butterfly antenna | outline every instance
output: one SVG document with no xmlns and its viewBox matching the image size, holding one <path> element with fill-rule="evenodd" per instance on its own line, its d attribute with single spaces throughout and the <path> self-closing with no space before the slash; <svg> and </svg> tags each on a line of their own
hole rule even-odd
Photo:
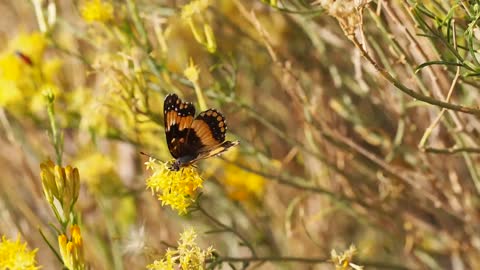
<svg viewBox="0 0 480 270">
<path fill-rule="evenodd" d="M 140 154 L 154 159 L 159 160 L 158 158 L 154 156 L 149 154 L 142 151 L 140 151 Z"/>
</svg>

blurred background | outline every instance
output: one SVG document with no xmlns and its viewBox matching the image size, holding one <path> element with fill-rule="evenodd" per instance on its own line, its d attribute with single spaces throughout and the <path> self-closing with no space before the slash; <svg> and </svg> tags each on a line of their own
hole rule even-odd
<svg viewBox="0 0 480 270">
<path fill-rule="evenodd" d="M 4 0 L 0 2 L 0 156 L 0 234 L 13 241 L 18 238 L 36 253 L 36 264 L 44 269 L 98 269 L 143 269 L 164 257 L 165 251 L 181 247 L 180 234 L 190 227 L 198 234 L 195 242 L 203 251 L 212 245 L 215 254 L 204 261 L 205 269 L 361 269 L 480 269 L 480 233 L 479 117 L 479 1 L 255 0 L 196 0 L 118 1 L 96 0 L 48 0 L 14 1 Z M 219 109 L 228 121 L 227 140 L 239 140 L 241 144 L 221 156 L 198 162 L 197 170 L 204 184 L 193 193 L 190 210 L 183 214 L 158 199 L 158 195 L 146 188 L 146 180 L 159 169 L 146 170 L 144 151 L 164 162 L 172 159 L 166 144 L 163 120 L 163 99 L 170 92 L 194 103 L 198 112 L 211 107 Z M 59 206 L 48 199 L 48 160 L 64 168 L 64 179 L 70 180 L 67 165 L 78 168 L 80 188 L 65 183 L 79 194 L 71 209 L 60 199 L 69 216 L 64 223 L 52 209 Z M 61 234 L 83 254 L 70 267 Z M 75 235 L 74 223 L 79 225 L 82 242 Z M 175 269 L 156 265 L 148 269 Z"/>
</svg>

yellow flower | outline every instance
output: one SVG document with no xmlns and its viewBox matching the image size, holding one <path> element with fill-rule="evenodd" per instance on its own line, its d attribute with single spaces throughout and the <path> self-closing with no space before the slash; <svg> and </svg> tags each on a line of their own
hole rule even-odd
<svg viewBox="0 0 480 270">
<path fill-rule="evenodd" d="M 15 54 L 9 52 L 5 52 L 0 55 L 0 85 L 1 89 L 0 94 L 0 106 L 4 107 L 9 105 L 21 103 L 24 95 L 22 89 L 26 82 L 22 82 L 22 77 L 24 77 L 24 69 L 28 67 L 22 65 L 22 64 Z"/>
<path fill-rule="evenodd" d="M 81 234 L 80 229 L 78 225 L 73 225 L 70 229 L 71 239 L 70 237 L 70 241 L 65 234 L 58 235 L 58 241 L 60 249 L 60 253 L 64 262 L 64 266 L 71 270 L 80 270 L 85 269 L 85 264 L 83 252 L 83 240 Z"/>
<path fill-rule="evenodd" d="M 4 52 L 0 57 L 0 75 L 3 80 L 17 82 L 20 78 L 21 80 L 22 72 L 22 64 L 21 62 L 16 55 L 10 52 Z"/>
<path fill-rule="evenodd" d="M 194 63 L 192 59 L 190 59 L 188 67 L 184 70 L 184 74 L 187 79 L 194 83 L 197 83 L 199 77 L 199 73 L 200 71 L 196 65 Z"/>
<path fill-rule="evenodd" d="M 205 250 L 203 250 L 197 245 L 195 241 L 197 237 L 196 232 L 191 228 L 184 231 L 180 236 L 177 249 L 167 249 L 166 253 L 161 260 L 155 260 L 153 264 L 147 265 L 147 269 L 152 270 L 167 270 L 182 269 L 186 270 L 191 269 L 201 270 L 205 269 L 205 263 L 207 259 L 211 258 L 214 250 L 211 246 Z"/>
<path fill-rule="evenodd" d="M 195 40 L 205 47 L 210 53 L 215 53 L 217 46 L 215 37 L 211 26 L 206 23 L 203 18 L 202 13 L 209 5 L 209 0 L 195 0 L 182 7 L 181 13 L 181 17 L 184 22 L 188 24 L 194 36 Z M 197 26 L 199 22 L 203 25 L 203 36 Z M 197 14 L 197 20 L 193 16 Z"/>
<path fill-rule="evenodd" d="M 230 162 L 226 163 L 221 160 L 216 160 L 212 161 L 212 164 L 206 172 L 206 175 L 216 175 L 224 185 L 228 196 L 233 200 L 245 202 L 253 199 L 262 197 L 264 193 L 266 179 L 259 175 L 244 169 L 236 165 L 238 164 L 253 169 L 260 169 L 261 167 L 255 161 L 244 157 L 240 157 L 238 148 L 234 148 L 223 155 L 228 160 L 236 162 L 234 163 Z"/>
<path fill-rule="evenodd" d="M 39 65 L 42 60 L 47 44 L 47 39 L 44 34 L 39 32 L 35 32 L 27 35 L 23 33 L 18 35 L 9 45 L 9 52 L 15 55 L 15 52 L 19 52 L 24 55 L 28 57 L 31 61 L 33 65 Z M 21 61 L 22 61 L 17 55 L 16 57 Z"/>
<path fill-rule="evenodd" d="M 71 166 L 61 167 L 59 165 L 55 165 L 50 159 L 40 165 L 41 171 L 40 173 L 44 192 L 45 195 L 54 212 L 58 213 L 55 203 L 55 200 L 59 202 L 62 207 L 63 215 L 59 217 L 64 221 L 69 217 L 74 204 L 78 200 L 80 186 L 79 173 L 77 168 L 72 168 Z"/>
<path fill-rule="evenodd" d="M 43 60 L 47 44 L 47 39 L 43 34 L 34 32 L 30 34 L 21 34 L 11 41 L 10 41 L 7 49 L 0 53 L 0 93 L 0 106 L 7 107 L 10 111 L 22 113 L 45 111 L 45 104 L 42 92 L 42 87 L 57 88 L 54 83 L 54 79 L 63 62 L 58 58 Z"/>
<path fill-rule="evenodd" d="M 7 80 L 0 78 L 0 107 L 4 107 L 21 102 L 22 100 L 22 93 L 20 89 L 17 86 L 15 82 Z"/>
<path fill-rule="evenodd" d="M 46 110 L 46 94 L 50 94 L 56 97 L 60 95 L 60 90 L 56 85 L 48 83 L 47 83 L 41 86 L 40 86 L 40 87 L 37 93 L 31 97 L 30 106 L 31 111 L 34 112 L 42 112 Z"/>
<path fill-rule="evenodd" d="M 197 189 L 202 187 L 203 179 L 198 174 L 195 168 L 191 166 L 184 167 L 177 171 L 170 170 L 169 163 L 157 163 L 152 159 L 146 163 L 147 167 L 153 170 L 154 172 L 146 181 L 147 188 L 151 189 L 152 193 L 158 193 L 158 199 L 162 201 L 162 205 L 168 205 L 180 214 L 185 214 L 188 208 L 194 201 L 194 197 Z"/>
<path fill-rule="evenodd" d="M 227 193 L 231 199 L 241 201 L 245 201 L 252 198 L 252 196 L 258 198 L 262 196 L 264 192 L 265 180 L 263 177 L 257 174 L 250 172 L 239 167 L 234 164 L 229 163 L 225 165 L 225 169 L 224 176 L 222 179 L 222 181 L 226 187 Z"/>
<path fill-rule="evenodd" d="M 113 19 L 113 11 L 114 13 L 113 5 L 109 2 L 104 1 L 100 0 L 89 0 L 84 3 L 80 9 L 82 16 L 85 21 L 89 23 L 98 22 L 104 23 L 109 21 Z"/>
<path fill-rule="evenodd" d="M 95 194 L 108 195 L 117 194 L 122 191 L 124 187 L 118 174 L 118 169 L 110 156 L 97 152 L 92 152 L 88 151 L 81 156 L 76 162 L 77 165 L 82 172 L 82 178 L 91 192 Z"/>
<path fill-rule="evenodd" d="M 188 4 L 182 7 L 181 13 L 181 17 L 183 20 L 190 19 L 193 15 L 198 14 L 199 14 L 205 10 L 209 5 L 209 0 L 196 0 L 192 1 Z"/>
<path fill-rule="evenodd" d="M 345 251 L 341 254 L 336 254 L 338 253 L 334 250 L 331 251 L 331 260 L 334 264 L 336 270 L 362 270 L 364 266 L 360 266 L 355 264 L 351 262 L 353 258 L 357 251 L 354 245 L 351 245 L 348 250 Z"/>
<path fill-rule="evenodd" d="M 36 266 L 36 261 L 35 257 L 37 249 L 31 251 L 27 248 L 26 243 L 20 243 L 20 237 L 17 237 L 17 241 L 12 241 L 8 239 L 3 235 L 0 244 L 0 269 L 17 270 L 33 270 L 40 269 L 40 267 Z"/>
</svg>

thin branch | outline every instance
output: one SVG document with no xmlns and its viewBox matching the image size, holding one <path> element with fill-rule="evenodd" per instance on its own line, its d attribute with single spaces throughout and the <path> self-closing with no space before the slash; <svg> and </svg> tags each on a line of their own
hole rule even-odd
<svg viewBox="0 0 480 270">
<path fill-rule="evenodd" d="M 241 234 L 232 227 L 229 226 L 223 223 L 208 213 L 205 209 L 201 207 L 199 200 L 197 200 L 196 206 L 195 210 L 199 210 L 201 213 L 215 224 L 223 229 L 228 232 L 232 233 L 239 238 L 242 242 L 251 252 L 254 258 L 258 257 L 257 256 L 255 249 L 254 249 L 252 244 Z"/>
<path fill-rule="evenodd" d="M 424 95 L 413 90 L 407 87 L 394 77 L 387 71 L 378 64 L 368 53 L 363 47 L 355 36 L 351 40 L 357 48 L 361 51 L 362 55 L 366 58 L 383 77 L 390 82 L 401 91 L 410 96 L 416 99 L 424 102 L 430 104 L 435 105 L 440 107 L 469 114 L 478 115 L 480 116 L 480 111 L 479 109 L 451 103 L 446 102 Z"/>
<path fill-rule="evenodd" d="M 463 153 L 480 154 L 480 148 L 466 147 L 459 147 L 443 148 L 439 148 L 427 147 L 423 149 L 425 150 L 424 151 L 428 153 L 445 154 L 452 154 Z"/>
<path fill-rule="evenodd" d="M 237 263 L 244 262 L 242 263 L 259 262 L 287 262 L 296 263 L 313 264 L 317 264 L 332 263 L 330 258 L 321 257 L 317 258 L 313 257 L 291 257 L 287 256 L 283 257 L 279 256 L 267 256 L 263 257 L 218 257 L 214 259 L 207 261 L 215 265 L 215 266 L 224 262 Z M 356 260 L 355 263 L 367 267 L 375 267 L 385 269 L 407 270 L 410 268 L 400 265 L 380 262 Z"/>
<path fill-rule="evenodd" d="M 420 149 L 423 150 L 425 145 L 433 130 L 436 127 L 446 110 L 447 109 L 443 108 L 439 114 L 436 118 L 431 124 L 425 131 L 420 141 L 419 146 Z M 450 100 L 458 80 L 460 76 L 460 66 L 457 66 L 455 76 L 452 82 L 446 98 L 444 102 L 449 102 Z M 455 21 L 456 20 L 452 20 L 452 24 L 453 38 L 454 47 L 457 48 L 456 36 Z M 462 123 L 457 123 L 457 125 L 462 125 L 460 124 Z M 461 126 L 458 126 L 459 130 Z"/>
</svg>

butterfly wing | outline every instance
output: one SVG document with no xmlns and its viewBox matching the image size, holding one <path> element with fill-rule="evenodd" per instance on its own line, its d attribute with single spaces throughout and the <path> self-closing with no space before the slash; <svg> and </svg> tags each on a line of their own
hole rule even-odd
<svg viewBox="0 0 480 270">
<path fill-rule="evenodd" d="M 221 144 L 209 147 L 205 147 L 200 150 L 197 156 L 192 162 L 192 163 L 201 159 L 204 159 L 218 155 L 226 151 L 230 148 L 235 146 L 239 144 L 239 143 L 238 139 L 237 141 L 225 141 Z"/>
<path fill-rule="evenodd" d="M 170 152 L 174 158 L 178 158 L 188 154 L 190 147 L 187 139 L 191 125 L 194 120 L 195 108 L 191 102 L 184 102 L 175 94 L 168 94 L 164 101 L 164 121 L 167 144 Z"/>
<path fill-rule="evenodd" d="M 189 164 L 193 163 L 199 159 L 203 159 L 220 154 L 232 147 L 238 144 L 238 141 L 230 142 L 232 141 L 225 141 L 225 137 L 227 129 L 226 121 L 223 115 L 215 109 L 209 109 L 200 113 L 192 122 L 188 136 L 188 144 L 191 151 L 197 153 L 196 157 L 189 162 Z"/>
</svg>

